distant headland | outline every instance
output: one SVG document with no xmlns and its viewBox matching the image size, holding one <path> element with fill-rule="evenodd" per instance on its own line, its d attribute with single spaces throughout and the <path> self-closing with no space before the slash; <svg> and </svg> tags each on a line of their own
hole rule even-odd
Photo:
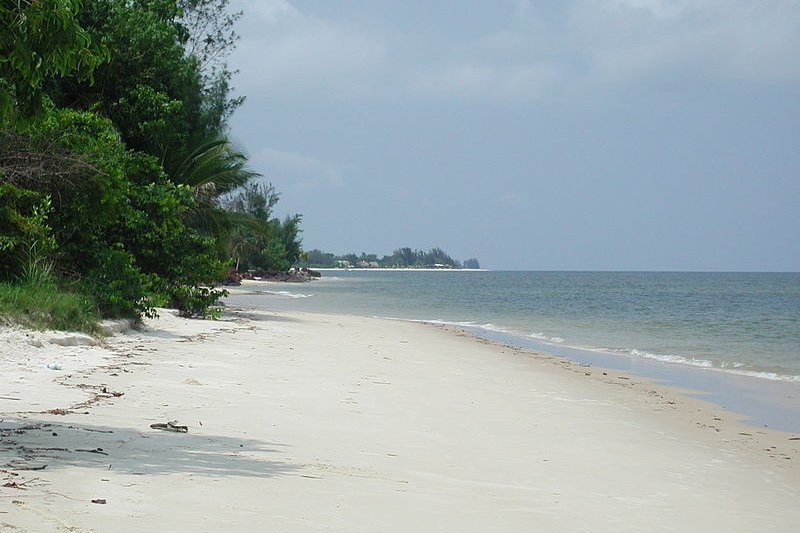
<svg viewBox="0 0 800 533">
<path fill-rule="evenodd" d="M 474 258 L 466 259 L 462 262 L 454 259 L 445 251 L 437 247 L 427 251 L 421 250 L 414 250 L 408 247 L 396 249 L 391 255 L 385 255 L 379 258 L 376 254 L 368 254 L 363 252 L 359 255 L 352 253 L 340 255 L 315 249 L 306 252 L 304 266 L 312 268 L 381 269 L 403 270 L 408 269 L 443 270 L 466 269 L 475 270 L 481 268 L 478 259 Z"/>
</svg>

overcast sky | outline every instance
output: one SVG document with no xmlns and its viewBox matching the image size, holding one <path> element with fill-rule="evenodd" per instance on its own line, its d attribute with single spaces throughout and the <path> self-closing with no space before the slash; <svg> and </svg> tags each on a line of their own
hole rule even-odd
<svg viewBox="0 0 800 533">
<path fill-rule="evenodd" d="M 553 270 L 800 270 L 800 0 L 232 0 L 245 14 L 239 25 L 241 39 L 230 64 L 237 69 L 236 92 L 248 98 L 231 121 L 232 136 L 248 150 L 254 167 L 282 192 L 278 213 L 303 213 L 304 246 L 339 253 L 352 251 L 384 254 L 404 245 L 416 248 L 442 247 L 458 260 L 476 256 L 485 268 Z"/>
</svg>

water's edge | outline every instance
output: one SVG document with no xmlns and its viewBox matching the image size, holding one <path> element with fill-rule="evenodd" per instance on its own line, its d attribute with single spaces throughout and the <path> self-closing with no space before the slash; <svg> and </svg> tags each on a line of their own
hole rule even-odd
<svg viewBox="0 0 800 533">
<path fill-rule="evenodd" d="M 579 363 L 621 371 L 681 389 L 698 391 L 697 396 L 748 418 L 749 424 L 800 433 L 800 274 L 718 274 L 478 272 L 454 276 L 420 272 L 350 272 L 337 278 L 325 278 L 303 286 L 268 283 L 251 283 L 230 301 L 243 307 L 385 318 L 456 326 L 479 337 L 511 346 L 550 354 Z"/>
<path fill-rule="evenodd" d="M 477 337 L 500 343 L 507 346 L 540 352 L 567 359 L 575 363 L 616 370 L 656 381 L 661 384 L 679 389 L 695 391 L 687 394 L 718 405 L 727 410 L 744 416 L 743 423 L 793 433 L 800 433 L 800 384 L 792 381 L 771 380 L 753 376 L 737 374 L 722 370 L 689 366 L 679 363 L 672 363 L 598 351 L 555 345 L 502 332 L 488 330 L 478 326 L 457 326 Z"/>
</svg>

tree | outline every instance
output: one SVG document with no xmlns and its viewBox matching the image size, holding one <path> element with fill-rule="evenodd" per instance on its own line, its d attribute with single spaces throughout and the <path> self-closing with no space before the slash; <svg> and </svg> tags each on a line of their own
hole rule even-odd
<svg viewBox="0 0 800 533">
<path fill-rule="evenodd" d="M 281 243 L 284 253 L 284 257 L 290 266 L 298 261 L 302 255 L 301 239 L 299 235 L 302 231 L 300 228 L 300 223 L 302 219 L 302 215 L 296 214 L 291 216 L 287 215 L 282 221 L 275 219 L 273 221 L 273 239 Z"/>
<path fill-rule="evenodd" d="M 324 252 L 318 249 L 313 249 L 306 252 L 306 261 L 309 266 L 326 267 L 333 267 L 337 266 L 335 255 L 332 253 Z"/>
<path fill-rule="evenodd" d="M 234 194 L 228 197 L 224 202 L 225 206 L 229 211 L 246 214 L 265 223 L 272 219 L 272 210 L 278 202 L 281 194 L 277 192 L 273 184 L 257 183 L 251 183 L 242 187 Z"/>
<path fill-rule="evenodd" d="M 209 75 L 226 68 L 225 60 L 233 49 L 239 37 L 234 29 L 235 23 L 242 17 L 243 11 L 230 12 L 229 5 L 229 0 L 178 0 L 177 4 L 182 12 L 180 19 L 188 34 L 185 46 L 187 55 L 197 57 L 201 71 Z"/>
<path fill-rule="evenodd" d="M 480 264 L 477 258 L 471 258 L 470 259 L 466 259 L 463 263 L 463 267 L 467 269 L 480 269 Z"/>
<path fill-rule="evenodd" d="M 277 203 L 280 196 L 272 184 L 254 183 L 243 187 L 224 202 L 225 208 L 231 212 L 250 219 L 250 225 L 240 224 L 232 236 L 230 248 L 238 267 L 271 270 L 286 270 L 301 258 L 302 252 L 300 234 L 301 215 L 286 216 L 283 220 L 272 216 L 272 210 Z"/>
<path fill-rule="evenodd" d="M 0 123 L 5 123 L 13 111 L 17 110 L 24 116 L 41 112 L 42 90 L 44 82 L 51 77 L 72 75 L 76 79 L 91 83 L 93 73 L 99 64 L 108 58 L 107 50 L 91 39 L 89 33 L 78 23 L 76 16 L 81 5 L 81 0 L 18 0 L 14 2 L 5 1 L 0 6 L 0 27 L 4 28 L 0 34 Z"/>
<path fill-rule="evenodd" d="M 81 23 L 93 38 L 104 44 L 113 59 L 96 69 L 93 86 L 80 78 L 72 77 L 49 84 L 48 91 L 59 105 L 85 109 L 95 109 L 115 122 L 128 147 L 154 155 L 170 169 L 181 164 L 184 146 L 198 146 L 223 134 L 230 115 L 244 99 L 230 97 L 232 72 L 226 68 L 226 60 L 237 38 L 232 27 L 241 14 L 227 12 L 227 0 L 85 0 L 78 16 Z"/>
<path fill-rule="evenodd" d="M 219 131 L 224 129 L 229 117 L 244 101 L 244 97 L 231 97 L 232 88 L 231 81 L 234 73 L 227 68 L 226 61 L 239 37 L 234 30 L 235 23 L 242 17 L 242 11 L 231 12 L 229 8 L 229 0 L 179 0 L 178 4 L 182 11 L 181 21 L 188 33 L 188 39 L 185 47 L 188 55 L 196 58 L 200 70 L 204 97 L 203 111 L 209 128 Z"/>
<path fill-rule="evenodd" d="M 223 273 L 229 261 L 225 253 L 232 234 L 239 229 L 256 239 L 260 253 L 270 241 L 272 198 L 264 198 L 264 219 L 223 209 L 221 198 L 258 176 L 247 167 L 247 157 L 224 136 L 227 118 L 240 100 L 230 98 L 230 74 L 224 62 L 236 39 L 233 24 L 240 14 L 226 15 L 227 0 L 10 0 L 0 3 L 0 170 L 0 277 L 9 278 L 20 266 L 20 252 L 34 242 L 38 254 L 50 252 L 58 279 L 91 295 L 103 315 L 139 315 L 170 302 L 187 315 L 204 315 L 221 292 L 208 286 Z M 292 239 L 273 241 L 284 260 Z"/>
<path fill-rule="evenodd" d="M 187 55 L 184 46 L 188 38 L 187 30 L 180 23 L 181 11 L 174 0 L 84 0 L 78 15 L 79 21 L 93 39 L 101 43 L 108 49 L 111 59 L 94 70 L 94 84 L 73 76 L 51 82 L 46 89 L 58 105 L 84 110 L 93 109 L 112 120 L 129 148 L 142 151 L 155 156 L 162 162 L 174 155 L 185 145 L 208 137 L 209 129 L 203 116 L 203 94 L 200 70 L 196 59 Z"/>
<path fill-rule="evenodd" d="M 203 234 L 216 239 L 220 252 L 223 254 L 234 227 L 242 223 L 243 218 L 222 207 L 222 198 L 236 189 L 244 186 L 252 179 L 261 175 L 249 168 L 247 158 L 243 151 L 236 148 L 228 139 L 220 138 L 202 144 L 186 155 L 182 162 L 172 173 L 174 181 L 191 187 L 195 196 L 195 207 L 186 214 L 187 222 Z"/>
</svg>

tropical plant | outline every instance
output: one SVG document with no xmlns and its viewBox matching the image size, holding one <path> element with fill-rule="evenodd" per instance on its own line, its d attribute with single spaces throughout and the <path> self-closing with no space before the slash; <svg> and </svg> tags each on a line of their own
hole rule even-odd
<svg viewBox="0 0 800 533">
<path fill-rule="evenodd" d="M 51 210 L 51 202 L 50 198 L 29 190 L 22 189 L 7 183 L 0 183 L 0 258 L 0 280 L 19 278 L 27 282 L 38 283 L 50 281 L 52 268 L 49 255 L 55 250 L 56 246 L 47 218 Z"/>
<path fill-rule="evenodd" d="M 228 211 L 250 220 L 250 224 L 241 224 L 233 234 L 229 246 L 229 250 L 236 260 L 237 268 L 260 269 L 276 271 L 287 270 L 301 257 L 302 251 L 299 235 L 302 231 L 299 226 L 302 219 L 301 215 L 286 216 L 283 220 L 273 216 L 273 209 L 280 197 L 272 184 L 258 183 L 249 183 L 225 200 L 224 205 Z"/>
<path fill-rule="evenodd" d="M 54 284 L 54 292 L 78 290 L 78 299 L 107 316 L 152 315 L 155 305 L 172 304 L 187 316 L 213 316 L 212 305 L 223 292 L 212 286 L 223 275 L 233 251 L 238 259 L 286 262 L 299 255 L 299 215 L 280 221 L 270 214 L 278 196 L 274 188 L 258 191 L 246 209 L 226 209 L 224 201 L 259 175 L 247 167 L 247 156 L 226 138 L 226 120 L 243 99 L 231 97 L 231 75 L 225 61 L 237 38 L 232 26 L 242 13 L 229 13 L 229 0 L 18 0 L 0 5 L 0 143 L 0 280 L 28 286 Z"/>
<path fill-rule="evenodd" d="M 0 49 L 0 123 L 4 123 L 15 109 L 23 115 L 36 114 L 41 109 L 42 85 L 50 77 L 73 75 L 75 79 L 91 81 L 93 72 L 99 64 L 108 58 L 108 51 L 90 38 L 90 34 L 77 22 L 76 15 L 81 5 L 81 0 L 18 0 L 14 2 L 5 1 L 0 6 Z"/>
</svg>

